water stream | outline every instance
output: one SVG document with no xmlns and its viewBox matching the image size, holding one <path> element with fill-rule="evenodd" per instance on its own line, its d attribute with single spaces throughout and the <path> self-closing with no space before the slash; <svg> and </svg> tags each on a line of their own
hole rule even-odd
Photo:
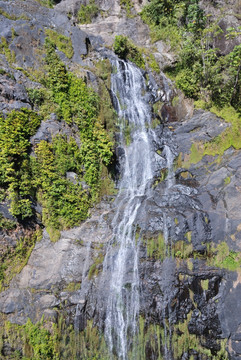
<svg viewBox="0 0 241 360">
<path fill-rule="evenodd" d="M 120 139 L 120 145 L 123 150 L 123 154 L 121 158 L 121 179 L 119 183 L 119 194 L 116 199 L 117 209 L 112 224 L 114 235 L 111 244 L 117 249 L 114 255 L 111 251 L 107 252 L 105 265 L 109 270 L 111 275 L 105 325 L 105 336 L 111 352 L 115 352 L 119 359 L 128 360 L 128 341 L 137 333 L 139 310 L 139 286 L 138 263 L 138 244 L 136 240 L 136 229 L 134 224 L 138 210 L 150 185 L 150 181 L 153 177 L 150 128 L 151 118 L 151 109 L 145 98 L 145 80 L 140 70 L 131 64 L 121 61 L 116 61 L 112 64 L 115 71 L 112 75 L 112 90 L 115 106 L 119 117 Z"/>
</svg>

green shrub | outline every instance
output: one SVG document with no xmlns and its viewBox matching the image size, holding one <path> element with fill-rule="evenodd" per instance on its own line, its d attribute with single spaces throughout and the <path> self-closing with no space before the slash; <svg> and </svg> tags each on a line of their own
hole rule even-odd
<svg viewBox="0 0 241 360">
<path fill-rule="evenodd" d="M 59 33 L 55 31 L 50 29 L 46 29 L 45 32 L 51 41 L 52 42 L 56 45 L 58 49 L 64 53 L 69 59 L 72 58 L 74 52 L 73 49 L 72 42 L 70 38 Z"/>
<path fill-rule="evenodd" d="M 32 182 L 32 174 L 30 162 L 30 155 L 31 146 L 29 140 L 30 138 L 36 131 L 41 122 L 41 118 L 33 112 L 24 108 L 22 111 L 13 111 L 5 118 L 0 116 L 0 180 L 1 186 L 7 189 L 8 197 L 11 201 L 10 211 L 12 215 L 16 216 L 23 219 L 32 215 L 31 198 L 34 194 L 34 190 Z"/>
<path fill-rule="evenodd" d="M 80 24 L 87 24 L 92 22 L 92 19 L 98 15 L 99 9 L 97 5 L 95 4 L 95 0 L 90 0 L 88 5 L 81 5 L 80 9 L 79 9 L 77 17 Z"/>
<path fill-rule="evenodd" d="M 114 42 L 113 47 L 114 51 L 120 58 L 129 60 L 136 64 L 137 66 L 144 69 L 145 67 L 145 62 L 140 50 L 126 37 L 122 35 L 117 35 Z"/>
<path fill-rule="evenodd" d="M 123 9 L 125 10 L 128 17 L 131 17 L 131 9 L 133 8 L 133 4 L 132 0 L 120 0 L 120 4 Z"/>
<path fill-rule="evenodd" d="M 81 79 L 67 72 L 65 65 L 61 62 L 55 51 L 55 46 L 51 40 L 46 39 L 46 67 L 47 73 L 45 84 L 47 91 L 41 89 L 30 92 L 33 103 L 41 104 L 41 109 L 46 101 L 51 101 L 57 105 L 57 114 L 69 124 L 75 123 L 78 127 L 81 144 L 80 148 L 74 139 L 59 135 L 54 138 L 52 144 L 42 141 L 35 148 L 36 158 L 31 157 L 31 167 L 33 174 L 33 184 L 37 197 L 43 208 L 43 223 L 47 226 L 52 239 L 57 239 L 59 230 L 76 225 L 87 217 L 89 208 L 98 198 L 101 187 L 101 179 L 102 167 L 109 164 L 112 156 L 112 144 L 106 131 L 100 121 L 99 115 L 100 103 L 98 95 Z M 77 175 L 75 184 L 66 178 L 66 172 L 74 171 Z M 85 183 L 85 189 L 81 186 Z"/>
<path fill-rule="evenodd" d="M 29 319 L 24 327 L 24 331 L 26 339 L 27 344 L 31 346 L 31 349 L 33 353 L 31 357 L 32 360 L 37 360 L 41 359 L 50 360 L 55 360 L 59 359 L 59 354 L 56 353 L 55 348 L 55 342 L 56 340 L 54 335 L 51 335 L 50 331 L 49 331 L 42 326 L 44 322 L 40 322 L 33 324 Z"/>
</svg>

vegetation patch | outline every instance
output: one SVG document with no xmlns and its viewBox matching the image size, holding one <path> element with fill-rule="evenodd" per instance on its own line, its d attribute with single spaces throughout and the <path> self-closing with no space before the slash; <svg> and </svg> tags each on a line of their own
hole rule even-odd
<svg viewBox="0 0 241 360">
<path fill-rule="evenodd" d="M 5 55 L 7 60 L 10 64 L 14 63 L 16 59 L 15 58 L 15 53 L 14 51 L 9 49 L 9 45 L 6 39 L 2 35 L 1 39 L 0 48 L 0 53 Z"/>
<path fill-rule="evenodd" d="M 137 66 L 143 69 L 145 68 L 145 61 L 139 48 L 133 44 L 131 40 L 130 40 L 125 36 L 121 35 L 117 35 L 114 42 L 113 47 L 114 51 L 120 58 L 129 60 L 136 64 Z"/>
<path fill-rule="evenodd" d="M 216 246 L 211 246 L 210 250 L 208 248 L 208 253 L 207 262 L 209 266 L 214 266 L 232 271 L 235 271 L 239 269 L 241 264 L 241 254 L 232 250 L 230 250 L 226 242 L 222 242 Z"/>
<path fill-rule="evenodd" d="M 42 205 L 42 221 L 47 228 L 53 240 L 57 240 L 59 236 L 59 230 L 76 225 L 87 217 L 90 206 L 104 194 L 105 190 L 109 193 L 115 188 L 106 168 L 111 162 L 113 145 L 105 128 L 113 126 L 111 103 L 106 94 L 106 101 L 101 102 L 97 94 L 86 85 L 85 81 L 68 72 L 65 66 L 60 60 L 55 51 L 56 47 L 49 37 L 60 37 L 57 33 L 51 32 L 46 40 L 46 74 L 42 79 L 43 87 L 39 89 L 32 89 L 28 91 L 32 107 L 39 111 L 44 117 L 48 117 L 51 112 L 57 113 L 59 118 L 71 125 L 77 124 L 81 146 L 77 144 L 74 138 L 60 135 L 55 137 L 51 144 L 46 141 L 42 141 L 35 146 L 35 156 L 30 156 L 31 146 L 30 137 L 36 133 L 42 119 L 36 112 L 25 109 L 21 111 L 14 111 L 5 118 L 0 116 L 0 163 L 1 167 L 0 176 L 0 185 L 3 198 L 10 201 L 10 212 L 21 221 L 35 215 L 32 203 L 33 199 L 37 199 Z M 77 181 L 73 182 L 66 177 L 66 172 L 75 172 Z M 103 188 L 102 181 L 105 176 L 107 180 Z"/>
<path fill-rule="evenodd" d="M 156 0 L 151 0 L 143 9 L 141 13 L 142 19 L 149 25 L 153 42 L 160 40 L 169 42 L 176 55 L 176 64 L 166 68 L 166 72 L 176 83 L 177 87 L 181 89 L 187 97 L 203 101 L 208 108 L 214 106 L 220 109 L 231 106 L 240 113 L 241 105 L 240 94 L 241 84 L 241 69 L 240 65 L 241 59 L 241 45 L 236 45 L 230 53 L 223 56 L 219 48 L 215 47 L 215 42 L 223 32 L 218 23 L 220 19 L 212 19 L 204 14 L 206 13 L 201 8 L 198 0 L 189 1 L 185 0 L 166 1 Z M 228 28 L 225 35 L 227 40 L 236 38 L 241 34 L 240 27 L 235 28 Z M 229 119 L 233 119 L 230 114 Z"/>
<path fill-rule="evenodd" d="M 35 324 L 29 320 L 25 325 L 21 326 L 5 322 L 0 331 L 1 338 L 0 345 L 0 350 L 6 343 L 10 345 L 12 350 L 11 359 L 16 360 L 22 358 L 25 360 L 38 360 L 40 359 L 53 360 L 64 359 L 62 360 L 77 359 L 98 359 L 103 360 L 110 359 L 117 360 L 116 356 L 109 353 L 108 348 L 103 335 L 96 326 L 93 325 L 93 321 L 88 321 L 84 330 L 80 332 L 75 332 L 72 325 L 67 326 L 63 317 L 60 317 L 57 324 L 46 323 L 43 319 Z M 172 355 L 174 360 L 180 360 L 185 352 L 191 360 L 195 358 L 193 356 L 199 354 L 201 359 L 224 360 L 228 360 L 228 355 L 226 349 L 226 340 L 217 340 L 217 346 L 220 349 L 213 353 L 202 345 L 202 339 L 193 334 L 189 334 L 188 327 L 192 312 L 190 312 L 186 320 L 172 326 L 164 318 L 162 324 L 147 323 L 141 315 L 139 321 L 139 333 L 133 338 L 132 346 L 128 353 L 128 358 L 133 359 L 147 360 L 154 356 L 157 359 L 163 359 L 166 349 Z"/>
<path fill-rule="evenodd" d="M 142 240 L 145 246 L 146 246 L 147 254 L 148 257 L 158 260 L 158 259 L 162 260 L 165 258 L 166 254 L 166 247 L 163 234 L 161 232 L 158 236 L 150 238 L 145 238 L 145 236 Z"/>
<path fill-rule="evenodd" d="M 49 37 L 50 41 L 54 43 L 60 51 L 62 51 L 69 59 L 72 58 L 72 57 L 74 53 L 71 39 L 68 37 L 58 33 L 58 32 L 55 31 L 50 29 L 46 29 L 45 32 L 48 37 Z"/>
<path fill-rule="evenodd" d="M 1 260 L 0 269 L 0 291 L 5 290 L 8 286 L 13 277 L 17 274 L 20 273 L 23 268 L 27 263 L 36 242 L 40 240 L 42 236 L 42 232 L 41 229 L 37 229 L 35 232 L 17 240 L 17 244 L 15 248 L 9 248 L 8 252 L 4 254 Z"/>
<path fill-rule="evenodd" d="M 11 359 L 14 360 L 22 359 L 27 360 L 57 360 L 61 359 L 65 360 L 80 359 L 98 359 L 103 360 L 109 358 L 109 353 L 103 336 L 93 324 L 93 321 L 87 321 L 85 330 L 80 332 L 75 331 L 72 325 L 67 325 L 63 317 L 60 317 L 57 323 L 55 324 L 47 322 L 43 319 L 35 324 L 33 324 L 29 319 L 26 324 L 22 326 L 5 322 L 0 331 L 0 350 L 2 352 L 5 344 L 10 344 L 11 350 Z"/>
<path fill-rule="evenodd" d="M 194 359 L 195 354 L 198 353 L 202 356 L 205 356 L 204 359 L 217 359 L 228 360 L 228 354 L 226 350 L 226 340 L 217 340 L 217 344 L 219 345 L 219 351 L 218 349 L 214 355 L 210 349 L 205 348 L 202 344 L 202 339 L 194 334 L 190 334 L 188 330 L 188 324 L 191 318 L 191 312 L 187 315 L 187 318 L 184 322 L 174 325 L 174 329 L 171 340 L 174 358 L 176 360 L 181 359 L 183 354 L 188 354 L 188 359 Z"/>
<path fill-rule="evenodd" d="M 132 0 L 120 0 L 120 4 L 122 8 L 126 11 L 126 15 L 129 17 L 132 17 L 133 16 L 131 12 L 132 9 L 134 5 L 133 4 Z"/>
<path fill-rule="evenodd" d="M 6 11 L 1 8 L 0 9 L 0 15 L 1 15 L 9 19 L 10 20 L 15 20 L 13 21 L 20 20 L 31 20 L 24 14 L 20 14 L 22 15 L 18 16 L 11 14 L 7 13 Z"/>
<path fill-rule="evenodd" d="M 89 0 L 89 4 L 87 5 L 81 5 L 77 16 L 78 22 L 81 24 L 87 24 L 91 23 L 93 19 L 97 16 L 99 12 L 99 8 L 98 7 L 95 3 L 95 0 Z"/>
<path fill-rule="evenodd" d="M 56 1 L 54 0 L 34 0 L 37 1 L 39 4 L 40 2 L 40 5 L 50 8 L 53 8 L 54 6 L 57 2 L 57 0 Z"/>
<path fill-rule="evenodd" d="M 34 194 L 34 189 L 32 179 L 33 177 L 30 158 L 31 143 L 29 142 L 30 136 L 34 135 L 41 122 L 41 118 L 35 113 L 24 108 L 22 111 L 13 111 L 5 118 L 0 115 L 0 181 L 1 187 L 7 189 L 7 198 L 11 201 L 10 209 L 10 213 L 20 219 L 24 219 L 33 215 L 33 210 L 31 204 L 31 198 Z"/>
</svg>

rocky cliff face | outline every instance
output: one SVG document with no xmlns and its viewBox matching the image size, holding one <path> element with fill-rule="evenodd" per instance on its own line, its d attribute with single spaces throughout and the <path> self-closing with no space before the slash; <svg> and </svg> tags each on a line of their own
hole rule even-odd
<svg viewBox="0 0 241 360">
<path fill-rule="evenodd" d="M 239 313 L 241 293 L 240 261 L 241 241 L 241 201 L 240 187 L 241 151 L 231 146 L 223 151 L 222 142 L 232 126 L 212 112 L 194 109 L 193 102 L 185 98 L 161 72 L 152 74 L 148 65 L 143 74 L 147 84 L 146 93 L 152 108 L 153 146 L 155 154 L 153 160 L 158 170 L 147 195 L 143 198 L 133 225 L 136 230 L 136 239 L 139 243 L 139 260 L 138 267 L 140 286 L 139 332 L 133 342 L 137 344 L 129 358 L 144 359 L 241 359 L 241 317 Z M 21 253 L 19 246 L 23 238 L 33 239 L 35 229 L 43 228 L 41 203 L 34 203 L 36 217 L 27 222 L 18 222 L 9 212 L 9 203 L 3 200 L 0 210 L 6 222 L 2 224 L 0 247 L 4 274 L 2 290 L 0 294 L 1 348 L 0 359 L 30 358 L 35 359 L 106 359 L 110 358 L 103 337 L 109 281 L 111 274 L 107 267 L 103 272 L 103 261 L 113 235 L 113 218 L 118 204 L 114 201 L 116 195 L 106 193 L 90 211 L 88 219 L 72 229 L 63 230 L 58 241 L 52 242 L 45 227 L 40 240 L 29 240 L 27 253 Z M 5 115 L 11 111 L 25 108 L 38 110 L 38 104 L 32 102 L 30 89 L 39 89 L 38 74 L 43 68 L 45 54 L 42 48 L 49 29 L 71 38 L 74 53 L 69 57 L 59 49 L 55 50 L 68 69 L 83 76 L 86 83 L 94 88 L 106 102 L 106 89 L 110 101 L 112 93 L 109 82 L 111 67 L 98 69 L 97 61 L 115 57 L 109 47 L 113 42 L 115 35 L 124 34 L 131 38 L 134 43 L 153 52 L 160 67 L 174 63 L 176 57 L 169 51 L 169 46 L 159 40 L 154 50 L 149 37 L 149 29 L 136 14 L 146 3 L 135 0 L 130 10 L 117 1 L 96 1 L 100 11 L 90 24 L 77 26 L 77 12 L 83 1 L 60 1 L 53 9 L 49 9 L 32 0 L 0 1 L 2 36 L 0 84 L 1 110 Z M 73 137 L 81 148 L 81 139 L 78 134 L 76 127 L 66 123 L 55 109 L 42 123 L 30 140 L 32 148 L 42 140 L 50 143 L 57 134 Z M 115 156 L 110 170 L 118 180 L 118 171 L 123 151 L 118 141 L 119 129 L 115 128 Z M 221 18 L 219 23 L 224 27 L 233 26 L 240 20 L 234 12 Z M 47 331 L 48 342 L 39 350 L 37 341 L 32 340 L 34 331 L 43 336 L 43 331 Z M 236 44 L 223 37 L 216 40 L 224 53 Z M 209 7 L 214 16 L 221 11 L 217 4 L 202 2 L 202 8 Z M 77 174 L 68 170 L 66 177 L 75 183 Z M 131 269 L 133 258 L 128 258 L 126 267 Z M 116 257 L 117 251 L 114 245 L 110 256 Z M 128 276 L 125 283 L 126 292 L 130 286 Z M 168 158 L 167 145 L 172 154 L 172 161 Z M 225 5 L 230 12 L 235 4 L 230 4 Z M 29 317 L 36 326 L 27 324 Z M 114 349 L 113 358 L 118 357 Z"/>
</svg>

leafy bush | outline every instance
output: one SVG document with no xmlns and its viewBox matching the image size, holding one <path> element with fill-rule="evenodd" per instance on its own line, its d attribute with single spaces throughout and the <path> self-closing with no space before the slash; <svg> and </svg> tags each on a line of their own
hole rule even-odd
<svg viewBox="0 0 241 360">
<path fill-rule="evenodd" d="M 31 147 L 29 140 L 31 136 L 35 133 L 41 121 L 41 118 L 33 112 L 24 108 L 22 111 L 13 111 L 5 118 L 0 116 L 0 183 L 2 187 L 7 188 L 8 193 L 8 197 L 11 201 L 10 211 L 13 215 L 23 219 L 32 215 L 31 198 L 34 194 L 34 191 L 32 183 L 32 174 L 29 155 Z"/>
<path fill-rule="evenodd" d="M 86 218 L 91 201 L 88 191 L 83 189 L 79 178 L 75 184 L 66 178 L 66 172 L 81 169 L 79 149 L 74 139 L 70 139 L 69 143 L 65 137 L 58 136 L 54 140 L 53 144 L 50 144 L 45 141 L 41 141 L 37 146 L 35 150 L 37 158 L 32 158 L 34 173 L 35 185 L 38 190 L 38 197 L 43 206 L 43 221 L 46 226 L 55 229 L 70 227 L 76 225 L 82 220 Z"/>
<path fill-rule="evenodd" d="M 46 34 L 53 43 L 55 43 L 59 50 L 63 52 L 68 58 L 72 58 L 74 51 L 73 52 L 72 42 L 70 38 L 61 34 L 60 34 L 55 31 L 50 29 L 46 29 L 45 32 Z"/>
<path fill-rule="evenodd" d="M 29 319 L 24 327 L 24 331 L 27 343 L 31 346 L 31 349 L 33 353 L 31 357 L 32 360 L 37 360 L 41 359 L 50 360 L 55 360 L 59 359 L 59 355 L 55 352 L 55 340 L 56 342 L 55 336 L 51 334 L 48 330 L 43 327 L 43 322 L 39 322 L 34 325 Z"/>
<path fill-rule="evenodd" d="M 92 19 L 98 15 L 99 9 L 97 5 L 95 4 L 95 0 L 90 0 L 88 5 L 81 5 L 80 10 L 79 8 L 77 19 L 78 17 L 78 22 L 82 24 L 87 24 L 92 22 Z"/>
<path fill-rule="evenodd" d="M 129 60 L 136 64 L 137 66 L 144 69 L 145 67 L 145 62 L 140 50 L 126 37 L 122 35 L 117 35 L 114 42 L 113 47 L 114 51 L 120 58 Z"/>
<path fill-rule="evenodd" d="M 43 205 L 43 222 L 48 228 L 54 239 L 59 229 L 74 226 L 87 217 L 89 208 L 98 197 L 101 186 L 101 177 L 102 167 L 109 164 L 112 156 L 112 144 L 100 121 L 99 114 L 99 99 L 96 93 L 81 79 L 67 72 L 65 65 L 61 62 L 55 51 L 55 46 L 51 40 L 46 39 L 46 67 L 47 73 L 45 84 L 52 100 L 57 106 L 57 114 L 70 125 L 74 123 L 78 126 L 81 143 L 80 148 L 74 139 L 59 135 L 54 138 L 52 145 L 42 140 L 35 148 L 36 158 L 31 158 L 31 167 L 33 174 L 33 185 L 37 193 L 38 201 Z M 40 89 L 31 93 L 33 101 L 40 103 L 50 100 L 45 96 L 46 92 Z M 77 175 L 75 184 L 65 177 L 67 171 L 74 171 Z M 85 183 L 85 189 L 81 185 Z"/>
<path fill-rule="evenodd" d="M 151 0 L 151 2 L 144 7 L 141 13 L 143 20 L 149 24 L 158 25 L 161 23 L 161 19 L 163 16 L 168 17 L 172 16 L 174 13 L 175 9 L 175 5 L 181 2 L 180 0 L 173 0 L 175 1 L 167 0 Z"/>
<path fill-rule="evenodd" d="M 100 117 L 100 101 L 98 96 L 92 89 L 88 87 L 83 79 L 78 78 L 67 71 L 65 66 L 60 60 L 55 51 L 55 46 L 49 37 L 46 41 L 46 76 L 43 83 L 44 87 L 40 89 L 32 89 L 28 91 L 32 107 L 39 106 L 42 113 L 44 107 L 53 108 L 48 104 L 54 104 L 57 114 L 70 125 L 75 123 L 78 127 L 81 146 L 79 146 L 73 138 L 59 135 L 54 138 L 52 144 L 42 140 L 35 148 L 36 157 L 30 156 L 31 147 L 30 138 L 36 131 L 41 122 L 41 117 L 34 112 L 26 109 L 21 111 L 14 111 L 5 118 L 0 116 L 0 180 L 1 196 L 10 200 L 10 213 L 22 220 L 33 215 L 32 201 L 37 198 L 43 208 L 43 221 L 55 238 L 58 230 L 76 225 L 87 217 L 89 208 L 98 198 L 101 187 L 101 175 L 103 167 L 110 163 L 112 156 L 112 143 L 103 125 L 103 113 Z M 76 172 L 76 183 L 72 182 L 65 177 L 68 171 Z"/>
</svg>

